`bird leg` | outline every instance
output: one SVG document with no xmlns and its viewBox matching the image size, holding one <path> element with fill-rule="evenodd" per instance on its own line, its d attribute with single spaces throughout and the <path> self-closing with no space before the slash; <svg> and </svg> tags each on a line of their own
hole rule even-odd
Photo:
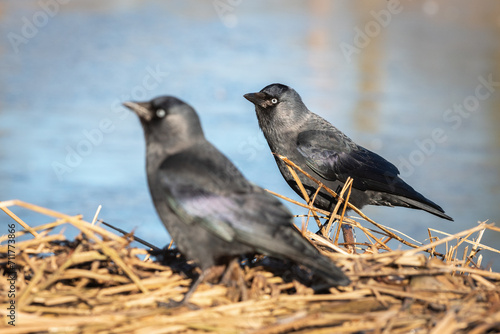
<svg viewBox="0 0 500 334">
<path fill-rule="evenodd" d="M 234 271 L 238 269 L 240 267 L 239 260 L 238 258 L 233 258 L 229 263 L 226 268 L 221 278 L 220 283 L 225 285 L 229 285 L 229 282 L 233 280 L 234 279 L 230 276 L 233 276 Z"/>
<path fill-rule="evenodd" d="M 355 242 L 352 226 L 346 224 L 342 224 L 342 231 L 345 244 L 345 247 L 349 250 L 353 252 L 354 255 L 356 252 L 354 244 Z"/>
<path fill-rule="evenodd" d="M 349 250 L 354 254 L 356 254 L 355 244 L 355 240 L 352 226 L 347 224 L 343 224 L 341 218 L 339 222 L 341 225 L 345 247 Z M 342 218 L 346 210 L 347 204 L 347 199 L 343 204 Z"/>
<path fill-rule="evenodd" d="M 240 266 L 240 262 L 238 258 L 235 258 L 230 261 L 220 281 L 223 284 L 231 288 L 236 288 L 234 289 L 229 289 L 228 294 L 229 299 L 236 301 L 241 298 L 243 301 L 248 299 L 248 292 L 245 283 L 244 274 Z"/>
<path fill-rule="evenodd" d="M 343 218 L 347 208 L 351 189 L 353 180 L 349 177 L 347 181 L 340 190 L 340 184 L 337 189 L 337 193 L 340 198 L 344 199 L 342 204 L 342 213 L 339 222 L 342 231 L 345 247 L 349 250 L 354 254 L 356 253 L 355 246 L 355 240 L 352 226 L 342 223 Z M 339 199 L 334 211 L 335 215 L 338 212 L 340 201 Z M 344 198 L 344 193 L 348 190 L 347 196 Z"/>
<path fill-rule="evenodd" d="M 191 309 L 199 309 L 198 307 L 192 304 L 188 303 L 189 300 L 200 283 L 204 281 L 207 276 L 211 276 L 213 272 L 217 271 L 217 267 L 214 266 L 207 269 L 202 272 L 196 280 L 192 283 L 190 288 L 188 291 L 180 301 L 175 301 L 171 299 L 167 302 L 159 302 L 157 306 L 168 308 L 174 308 L 184 306 L 186 306 Z"/>
</svg>

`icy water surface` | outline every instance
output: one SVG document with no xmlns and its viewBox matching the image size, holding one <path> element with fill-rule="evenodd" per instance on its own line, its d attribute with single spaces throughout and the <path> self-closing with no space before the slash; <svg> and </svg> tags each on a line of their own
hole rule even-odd
<svg viewBox="0 0 500 334">
<path fill-rule="evenodd" d="M 193 105 L 199 112 L 207 137 L 237 164 L 247 177 L 262 186 L 298 200 L 282 179 L 257 124 L 253 106 L 241 96 L 275 82 L 287 83 L 299 92 L 310 109 L 326 118 L 360 144 L 377 152 L 398 166 L 404 179 L 420 192 L 443 207 L 457 221 L 450 223 L 426 213 L 407 209 L 365 208 L 365 213 L 377 221 L 423 240 L 427 237 L 427 226 L 451 233 L 476 225 L 477 221 L 500 219 L 500 133 L 500 4 L 496 1 L 333 1 L 117 1 L 49 0 L 43 1 L 0 1 L 0 30 L 3 40 L 0 53 L 0 200 L 20 199 L 70 214 L 82 214 L 90 221 L 98 205 L 104 206 L 99 216 L 160 246 L 168 243 L 168 236 L 156 215 L 148 193 L 144 169 L 144 140 L 138 119 L 119 104 L 124 101 L 147 99 L 163 94 L 175 95 Z M 483 241 L 493 246 L 499 243 L 498 234 L 489 233 Z M 49 220 L 33 216 L 33 225 Z M 302 209 L 289 205 L 294 213 L 304 213 Z"/>
</svg>

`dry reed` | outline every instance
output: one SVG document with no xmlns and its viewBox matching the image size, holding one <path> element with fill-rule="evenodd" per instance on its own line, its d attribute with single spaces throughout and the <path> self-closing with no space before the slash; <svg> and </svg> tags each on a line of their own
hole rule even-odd
<svg viewBox="0 0 500 334">
<path fill-rule="evenodd" d="M 14 262 L 16 267 L 15 298 L 15 326 L 9 325 L 10 285 L 8 279 L 8 233 L 0 238 L 0 317 L 0 331 L 5 334 L 14 333 L 82 332 L 89 333 L 327 333 L 500 333 L 500 273 L 480 268 L 479 249 L 499 253 L 495 248 L 480 244 L 484 232 L 499 232 L 498 228 L 485 222 L 465 231 L 452 235 L 429 228 L 430 243 L 423 245 L 372 221 L 355 208 L 350 207 L 375 228 L 363 226 L 338 207 L 331 213 L 314 208 L 313 196 L 306 204 L 296 203 L 311 210 L 307 217 L 312 217 L 322 229 L 321 235 L 310 233 L 304 225 L 302 233 L 325 254 L 331 257 L 353 281 L 349 287 L 332 288 L 326 293 L 316 294 L 290 266 L 273 270 L 272 263 L 258 256 L 233 272 L 228 284 L 201 284 L 190 300 L 196 310 L 185 307 L 169 309 L 157 306 L 159 302 L 181 299 L 192 281 L 181 268 L 190 267 L 179 254 L 172 251 L 164 264 L 152 261 L 146 249 L 130 246 L 133 235 L 120 236 L 101 227 L 97 212 L 91 223 L 84 221 L 81 216 L 71 216 L 17 200 L 0 202 L 0 207 L 11 219 L 8 223 L 16 222 L 25 229 L 16 233 L 16 238 L 31 233 L 32 238 L 16 242 Z M 345 247 L 338 243 L 338 229 L 341 223 L 350 225 L 365 235 L 369 242 Z M 54 218 L 54 222 L 32 227 L 8 208 L 16 206 Z M 63 233 L 53 233 L 55 227 L 68 224 L 76 227 L 80 234 L 73 240 L 68 240 Z M 396 240 L 412 248 L 408 250 L 391 250 L 387 244 L 388 240 Z M 442 254 L 435 250 L 443 244 L 447 250 Z M 459 255 L 458 246 L 466 244 L 465 250 Z M 348 195 L 348 187 L 341 194 Z"/>
</svg>

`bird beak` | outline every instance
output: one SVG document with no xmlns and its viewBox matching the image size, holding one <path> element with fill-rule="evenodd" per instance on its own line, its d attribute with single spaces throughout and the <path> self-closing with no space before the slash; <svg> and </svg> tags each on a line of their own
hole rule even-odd
<svg viewBox="0 0 500 334">
<path fill-rule="evenodd" d="M 136 113 L 140 118 L 146 120 L 144 121 L 149 121 L 151 120 L 153 116 L 151 111 L 150 110 L 151 104 L 148 102 L 133 102 L 129 101 L 131 102 L 124 102 L 123 105 L 124 106 Z"/>
<path fill-rule="evenodd" d="M 268 101 L 267 103 L 268 98 L 269 98 L 267 94 L 262 92 L 259 92 L 255 93 L 249 93 L 244 95 L 244 97 L 255 105 L 260 107 L 265 108 L 268 106 Z"/>
</svg>

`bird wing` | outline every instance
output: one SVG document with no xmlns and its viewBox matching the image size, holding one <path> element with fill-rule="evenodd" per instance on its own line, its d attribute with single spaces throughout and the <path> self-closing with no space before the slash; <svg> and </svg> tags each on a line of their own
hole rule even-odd
<svg viewBox="0 0 500 334">
<path fill-rule="evenodd" d="M 334 180 L 345 182 L 349 176 L 353 178 L 353 186 L 360 190 L 373 190 L 386 192 L 391 191 L 399 180 L 397 167 L 379 155 L 357 145 L 341 132 L 336 131 L 309 130 L 298 134 L 297 145 L 298 152 L 305 158 L 306 163 L 312 170 L 325 179 L 333 181 Z"/>
<path fill-rule="evenodd" d="M 170 206 L 185 223 L 192 224 L 198 224 L 224 240 L 229 242 L 235 240 L 254 246 L 261 251 L 259 244 L 278 226 L 291 225 L 292 216 L 282 203 L 266 192 L 261 188 L 251 184 L 227 158 L 212 146 L 206 146 L 194 152 L 186 151 L 167 158 L 160 167 L 159 173 L 161 186 L 167 196 Z"/>
<path fill-rule="evenodd" d="M 253 250 L 267 255 L 294 260 L 313 269 L 328 282 L 334 285 L 346 285 L 350 282 L 343 272 L 328 258 L 321 255 L 293 226 L 291 214 L 281 202 L 259 187 L 250 183 L 244 177 L 228 159 L 212 146 L 204 145 L 203 149 L 193 152 L 187 151 L 166 159 L 160 167 L 160 183 L 167 196 L 170 206 L 186 224 L 196 224 L 229 243 L 234 241 L 249 246 Z"/>
</svg>

